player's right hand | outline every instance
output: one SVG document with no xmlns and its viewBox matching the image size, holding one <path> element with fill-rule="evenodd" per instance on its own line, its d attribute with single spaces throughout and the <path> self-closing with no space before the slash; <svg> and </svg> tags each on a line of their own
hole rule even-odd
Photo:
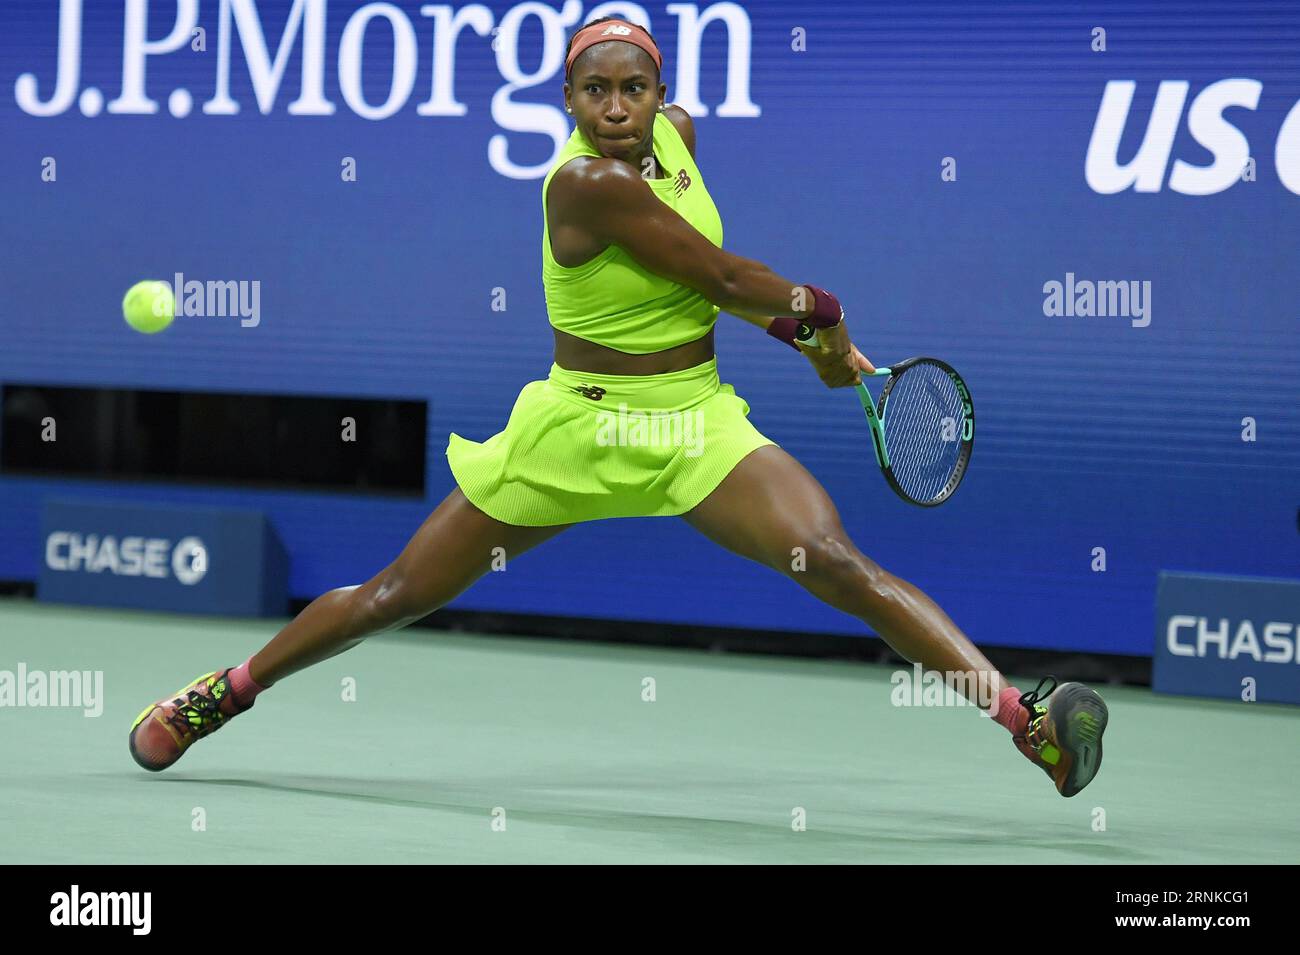
<svg viewBox="0 0 1300 955">
<path fill-rule="evenodd" d="M 853 344 L 849 338 L 845 321 L 841 322 L 833 328 L 817 330 L 818 346 L 814 348 L 800 347 L 805 355 L 813 365 L 820 379 L 830 388 L 854 386 L 861 382 L 861 372 L 874 372 L 874 367 Z"/>
</svg>

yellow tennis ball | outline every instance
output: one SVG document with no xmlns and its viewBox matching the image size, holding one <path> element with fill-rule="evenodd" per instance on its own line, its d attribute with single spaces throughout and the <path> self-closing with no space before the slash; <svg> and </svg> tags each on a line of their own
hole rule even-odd
<svg viewBox="0 0 1300 955">
<path fill-rule="evenodd" d="M 175 307 L 174 295 L 170 286 L 165 281 L 147 280 L 136 283 L 128 290 L 123 300 L 122 307 L 125 320 L 133 328 L 142 333 L 153 334 L 161 331 L 168 327 L 174 319 Z"/>
</svg>

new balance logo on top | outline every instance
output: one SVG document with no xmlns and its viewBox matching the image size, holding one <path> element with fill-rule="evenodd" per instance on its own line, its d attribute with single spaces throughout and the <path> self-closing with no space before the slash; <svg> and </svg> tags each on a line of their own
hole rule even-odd
<svg viewBox="0 0 1300 955">
<path fill-rule="evenodd" d="M 632 32 L 630 28 L 618 25 L 611 25 L 604 30 L 601 35 L 602 36 L 613 34 L 620 35 L 628 35 Z"/>
<path fill-rule="evenodd" d="M 679 170 L 675 185 L 675 194 L 680 197 L 690 185 L 692 181 L 684 168 Z"/>
</svg>

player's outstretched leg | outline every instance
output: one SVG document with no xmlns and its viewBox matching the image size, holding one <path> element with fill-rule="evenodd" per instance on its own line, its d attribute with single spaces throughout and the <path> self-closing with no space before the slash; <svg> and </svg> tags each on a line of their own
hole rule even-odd
<svg viewBox="0 0 1300 955">
<path fill-rule="evenodd" d="M 132 726 L 129 738 L 130 753 L 143 768 L 156 771 L 174 764 L 195 741 L 213 733 L 236 715 L 252 707 L 257 694 L 288 675 L 355 646 L 367 636 L 409 625 L 448 602 L 490 569 L 495 548 L 501 548 L 512 558 L 563 530 L 565 526 L 521 527 L 497 522 L 470 503 L 456 488 L 425 521 L 394 562 L 366 583 L 332 590 L 311 603 L 260 651 L 238 667 L 211 672 L 144 709 Z"/>
<path fill-rule="evenodd" d="M 945 681 L 984 709 L 1011 733 L 1017 749 L 1047 773 L 1063 796 L 1073 796 L 1091 781 L 1101 764 L 1101 738 L 1109 715 L 1098 693 L 1077 682 L 1038 688 L 1025 694 L 1009 684 L 934 601 L 911 584 L 890 574 L 860 552 L 847 535 L 832 501 L 818 481 L 791 456 L 775 446 L 765 446 L 747 456 L 702 503 L 684 516 L 690 524 L 723 547 L 786 574 L 823 601 L 864 621 L 905 659 L 944 675 Z M 803 561 L 794 560 L 795 548 L 802 548 Z"/>
</svg>

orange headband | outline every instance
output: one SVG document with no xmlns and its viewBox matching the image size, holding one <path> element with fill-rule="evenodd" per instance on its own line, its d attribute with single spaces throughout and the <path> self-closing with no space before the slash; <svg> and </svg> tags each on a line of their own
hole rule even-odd
<svg viewBox="0 0 1300 955">
<path fill-rule="evenodd" d="M 631 43 L 645 50 L 653 59 L 657 69 L 662 70 L 662 57 L 656 45 L 644 28 L 623 20 L 613 20 L 588 25 L 580 30 L 566 59 L 565 72 L 567 77 L 576 58 L 592 45 L 611 40 L 618 40 Z"/>
</svg>

